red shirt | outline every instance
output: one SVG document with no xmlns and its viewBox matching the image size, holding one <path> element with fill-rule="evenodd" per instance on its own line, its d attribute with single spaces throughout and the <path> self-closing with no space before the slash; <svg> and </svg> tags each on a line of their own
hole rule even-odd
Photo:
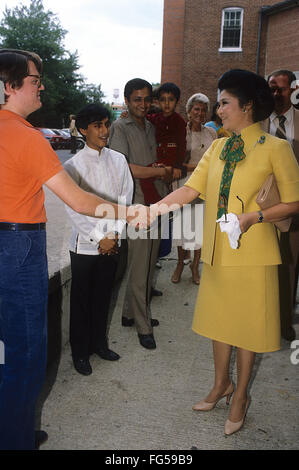
<svg viewBox="0 0 299 470">
<path fill-rule="evenodd" d="M 166 164 L 177 168 L 181 168 L 186 156 L 186 123 L 182 117 L 176 112 L 165 118 L 161 111 L 160 113 L 147 115 L 147 119 L 154 125 L 157 144 L 157 159 L 162 161 L 166 158 Z"/>
</svg>

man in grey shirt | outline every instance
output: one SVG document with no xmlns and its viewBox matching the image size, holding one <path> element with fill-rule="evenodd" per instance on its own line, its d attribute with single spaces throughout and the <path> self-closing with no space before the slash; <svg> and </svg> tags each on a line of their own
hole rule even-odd
<svg viewBox="0 0 299 470">
<path fill-rule="evenodd" d="M 145 204 L 145 194 L 139 180 L 154 179 L 154 187 L 162 199 L 167 193 L 167 187 L 164 181 L 172 181 L 172 171 L 170 167 L 161 167 L 147 166 L 157 161 L 156 148 L 155 129 L 146 118 L 151 102 L 152 92 L 152 86 L 147 81 L 137 78 L 127 82 L 124 90 L 125 100 L 128 110 L 128 117 L 120 119 L 114 122 L 111 128 L 109 145 L 111 149 L 118 151 L 126 156 L 133 176 L 135 186 L 133 203 Z M 158 325 L 158 321 L 151 318 L 150 299 L 154 270 L 159 251 L 160 239 L 151 237 L 151 232 L 146 233 L 142 232 L 135 238 L 128 236 L 128 281 L 122 315 L 122 326 L 131 326 L 135 323 L 141 345 L 148 349 L 155 349 L 156 345 L 153 333 L 153 326 Z"/>
</svg>

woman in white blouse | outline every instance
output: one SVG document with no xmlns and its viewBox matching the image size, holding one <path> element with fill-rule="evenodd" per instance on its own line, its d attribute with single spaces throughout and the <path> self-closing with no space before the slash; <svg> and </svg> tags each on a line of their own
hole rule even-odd
<svg viewBox="0 0 299 470">
<path fill-rule="evenodd" d="M 179 218 L 174 220 L 173 239 L 173 246 L 177 246 L 178 252 L 178 262 L 175 270 L 171 278 L 172 283 L 179 283 L 184 267 L 184 260 L 186 256 L 186 252 L 190 250 L 194 250 L 194 257 L 190 267 L 192 274 L 192 279 L 195 284 L 199 284 L 200 280 L 198 268 L 201 255 L 201 249 L 203 233 L 203 210 L 204 206 L 203 201 L 198 199 L 192 205 L 185 207 Z M 180 180 L 176 188 L 174 184 L 174 189 L 183 186 L 212 142 L 216 139 L 217 135 L 214 129 L 210 127 L 204 127 L 204 123 L 206 122 L 210 104 L 208 97 L 200 92 L 191 96 L 188 100 L 186 106 L 186 110 L 188 118 L 187 131 L 187 154 L 185 166 L 187 171 L 187 177 Z M 183 235 L 177 239 L 176 232 Z M 195 216 L 196 218 L 196 235 L 195 232 Z"/>
</svg>

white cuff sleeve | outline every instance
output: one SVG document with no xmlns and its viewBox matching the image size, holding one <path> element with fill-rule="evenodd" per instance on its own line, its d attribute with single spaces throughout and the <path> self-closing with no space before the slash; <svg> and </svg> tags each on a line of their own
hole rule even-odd
<svg viewBox="0 0 299 470">
<path fill-rule="evenodd" d="M 91 232 L 89 234 L 89 239 L 90 243 L 96 246 L 97 246 L 101 239 L 102 240 L 105 236 L 105 234 L 101 232 L 97 226 L 95 226 Z"/>
</svg>

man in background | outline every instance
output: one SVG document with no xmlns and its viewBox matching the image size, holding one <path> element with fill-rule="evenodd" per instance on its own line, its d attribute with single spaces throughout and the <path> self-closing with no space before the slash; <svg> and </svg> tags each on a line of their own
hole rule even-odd
<svg viewBox="0 0 299 470">
<path fill-rule="evenodd" d="M 71 154 L 76 154 L 77 142 L 78 132 L 75 123 L 75 115 L 70 115 L 70 122 L 69 129 L 71 138 L 70 151 Z"/>
<path fill-rule="evenodd" d="M 267 121 L 265 122 L 266 130 L 273 135 L 288 140 L 294 151 L 296 158 L 299 164 L 299 110 L 295 109 L 291 100 L 292 95 L 296 88 L 296 76 L 292 71 L 286 70 L 277 70 L 269 75 L 268 80 L 269 85 L 273 93 L 275 101 L 275 109 Z M 292 223 L 289 232 L 281 233 L 280 240 L 280 246 L 282 258 L 282 263 L 279 267 L 281 318 L 281 326 L 282 336 L 286 339 L 290 341 L 294 340 L 296 336 L 294 328 L 292 326 L 293 313 L 296 300 L 296 292 L 298 280 L 299 237 L 299 215 L 293 217 Z"/>
<path fill-rule="evenodd" d="M 167 187 L 163 181 L 172 181 L 172 171 L 170 167 L 160 167 L 148 166 L 157 161 L 156 149 L 155 130 L 152 124 L 146 119 L 152 100 L 152 85 L 141 78 L 131 79 L 126 85 L 124 92 L 125 100 L 128 110 L 128 117 L 117 120 L 112 124 L 109 144 L 110 148 L 119 152 L 126 156 L 133 176 L 135 187 L 133 202 L 144 204 L 145 200 L 150 200 L 141 188 L 140 179 L 155 178 L 155 188 L 162 198 L 167 192 Z M 157 326 L 159 322 L 151 317 L 150 302 L 153 276 L 159 250 L 160 238 L 152 239 L 149 232 L 143 236 L 138 236 L 133 239 L 128 236 L 128 280 L 122 315 L 122 326 L 131 326 L 135 323 L 140 343 L 144 347 L 148 349 L 156 349 L 156 344 L 153 333 L 153 326 Z"/>
</svg>

